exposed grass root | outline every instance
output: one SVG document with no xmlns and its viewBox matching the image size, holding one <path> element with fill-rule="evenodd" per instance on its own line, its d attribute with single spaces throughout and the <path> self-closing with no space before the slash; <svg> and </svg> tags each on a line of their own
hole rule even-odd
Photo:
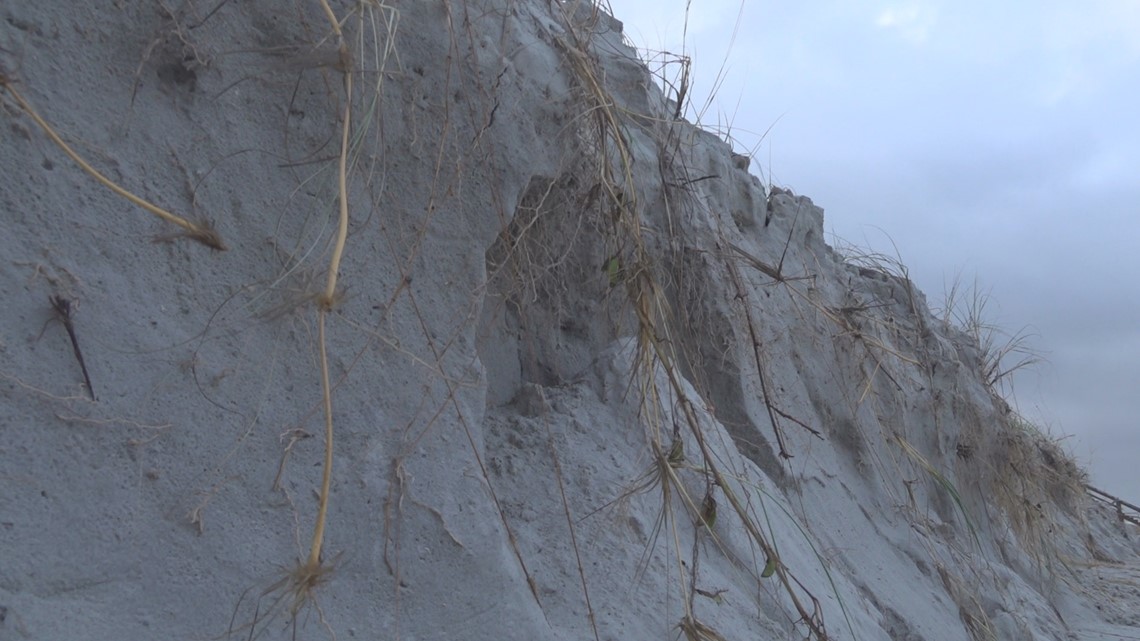
<svg viewBox="0 0 1140 641">
<path fill-rule="evenodd" d="M 349 212 L 347 188 L 348 160 L 352 122 L 352 103 L 353 71 L 350 52 L 342 34 L 340 23 L 325 0 L 319 0 L 329 20 L 337 41 L 337 46 L 342 62 L 345 95 L 337 178 L 339 220 L 328 271 L 326 287 L 317 300 L 319 364 L 325 427 L 325 450 L 317 515 L 307 561 L 292 574 L 295 592 L 304 596 L 324 581 L 327 575 L 322 566 L 322 553 L 330 496 L 334 446 L 334 429 L 331 385 L 328 364 L 326 330 L 327 318 L 338 298 L 337 285 L 340 264 L 343 257 L 349 221 Z"/>
<path fill-rule="evenodd" d="M 623 286 L 636 324 L 636 345 L 632 383 L 639 393 L 640 418 L 646 425 L 656 467 L 636 482 L 633 493 L 660 484 L 662 493 L 662 516 L 671 535 L 673 549 L 677 551 L 676 572 L 686 596 L 680 630 L 689 639 L 720 640 L 716 631 L 699 620 L 692 610 L 696 594 L 696 559 L 689 565 L 680 555 L 680 521 L 673 512 L 674 499 L 679 500 L 692 519 L 687 525 L 699 532 L 710 532 L 717 516 L 713 488 L 719 488 L 765 561 L 764 576 L 775 576 L 806 627 L 810 638 L 828 639 L 819 602 L 787 569 L 745 501 L 736 495 L 726 474 L 722 472 L 679 373 L 677 361 L 678 339 L 667 320 L 674 316 L 655 272 L 654 260 L 645 240 L 645 227 L 635 185 L 632 153 L 625 122 L 627 117 L 604 86 L 604 74 L 596 67 L 589 40 L 567 19 L 569 37 L 557 41 L 571 67 L 584 94 L 585 112 L 591 115 L 596 127 L 583 135 L 596 149 L 599 195 L 609 216 L 606 245 L 617 249 L 606 268 L 612 287 Z M 686 428 L 698 447 L 695 469 L 706 478 L 704 500 L 693 498 L 682 482 L 677 465 L 685 458 L 679 447 L 679 430 Z M 664 374 L 664 389 L 659 388 L 659 376 Z M 675 438 L 666 446 L 670 430 Z M 663 393 L 674 401 L 666 403 Z"/>
<path fill-rule="evenodd" d="M 181 227 L 183 231 L 158 239 L 167 240 L 179 237 L 186 237 L 217 251 L 223 251 L 227 248 L 220 235 L 209 221 L 191 222 L 143 199 L 128 191 L 99 172 L 70 147 L 55 130 L 12 85 L 6 76 L 0 79 L 0 87 L 10 95 L 20 109 L 31 117 L 50 139 L 85 172 L 118 195 L 167 222 Z"/>
<path fill-rule="evenodd" d="M 238 618 L 249 591 L 244 592 L 236 603 L 228 629 L 220 638 L 231 638 L 241 634 L 249 641 L 261 638 L 274 622 L 284 616 L 287 627 L 291 627 L 293 638 L 297 638 L 297 629 L 310 605 L 315 609 L 322 624 L 331 637 L 336 638 L 325 619 L 316 597 L 317 590 L 329 581 L 336 567 L 335 563 L 323 564 L 304 561 L 283 572 L 278 580 L 260 592 L 253 603 L 253 612 L 248 621 L 238 623 Z"/>
</svg>

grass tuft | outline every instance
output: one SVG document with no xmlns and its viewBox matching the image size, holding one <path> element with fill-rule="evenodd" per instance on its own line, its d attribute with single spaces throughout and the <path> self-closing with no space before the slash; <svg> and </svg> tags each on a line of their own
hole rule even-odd
<svg viewBox="0 0 1140 641">
<path fill-rule="evenodd" d="M 1020 370 L 1034 366 L 1042 361 L 1042 354 L 1031 345 L 1033 336 L 1026 327 L 1011 334 L 1005 331 L 987 319 L 987 308 L 991 299 L 990 291 L 982 289 L 976 279 L 972 284 L 968 292 L 964 292 L 960 280 L 955 280 L 947 291 L 941 312 L 943 325 L 955 326 L 969 335 L 981 351 L 980 373 L 985 384 L 992 390 L 1004 394 L 1012 391 L 1012 381 L 1014 374 Z"/>
</svg>

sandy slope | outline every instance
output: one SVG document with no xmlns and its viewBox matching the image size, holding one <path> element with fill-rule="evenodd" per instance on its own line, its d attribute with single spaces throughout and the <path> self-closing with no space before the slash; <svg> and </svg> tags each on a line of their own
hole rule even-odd
<svg viewBox="0 0 1140 641">
<path fill-rule="evenodd" d="M 134 193 L 193 220 L 211 219 L 230 249 L 215 253 L 94 182 L 60 151 L 6 92 L 1 143 L 0 329 L 0 639 L 302 638 L 451 639 L 1098 639 L 1140 638 L 1140 530 L 1085 496 L 1080 469 L 1016 418 L 982 375 L 986 354 L 931 313 L 900 267 L 886 258 L 838 253 L 823 242 L 823 211 L 805 197 L 763 187 L 719 138 L 671 117 L 673 107 L 621 39 L 619 23 L 586 7 L 531 1 L 366 4 L 332 3 L 352 43 L 354 79 L 350 227 L 327 341 L 336 437 L 324 562 L 333 571 L 308 600 L 293 603 L 287 574 L 309 551 L 324 451 L 315 295 L 324 283 L 337 223 L 336 168 L 344 72 L 319 4 L 217 3 L 21 2 L 0 1 L 0 59 L 12 87 L 98 169 Z M 50 295 L 72 299 L 74 326 L 98 401 L 90 400 L 67 334 L 52 318 Z"/>
</svg>

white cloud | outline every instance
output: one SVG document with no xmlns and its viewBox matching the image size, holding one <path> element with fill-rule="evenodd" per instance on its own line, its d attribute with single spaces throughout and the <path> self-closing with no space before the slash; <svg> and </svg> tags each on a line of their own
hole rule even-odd
<svg viewBox="0 0 1140 641">
<path fill-rule="evenodd" d="M 916 4 L 908 5 L 884 10 L 877 16 L 875 23 L 878 27 L 895 31 L 909 42 L 915 45 L 924 44 L 928 39 L 931 31 L 937 20 L 937 10 L 932 6 Z"/>
</svg>

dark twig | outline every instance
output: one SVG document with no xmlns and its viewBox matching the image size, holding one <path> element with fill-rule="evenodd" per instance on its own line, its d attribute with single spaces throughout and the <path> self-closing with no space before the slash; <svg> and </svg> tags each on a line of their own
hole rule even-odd
<svg viewBox="0 0 1140 641">
<path fill-rule="evenodd" d="M 97 400 L 95 396 L 92 384 L 78 342 L 71 316 L 71 301 L 58 295 L 53 295 L 49 298 L 53 308 L 56 313 L 58 318 L 65 328 L 70 338 L 74 353 L 83 373 L 86 385 L 92 400 Z"/>
</svg>

